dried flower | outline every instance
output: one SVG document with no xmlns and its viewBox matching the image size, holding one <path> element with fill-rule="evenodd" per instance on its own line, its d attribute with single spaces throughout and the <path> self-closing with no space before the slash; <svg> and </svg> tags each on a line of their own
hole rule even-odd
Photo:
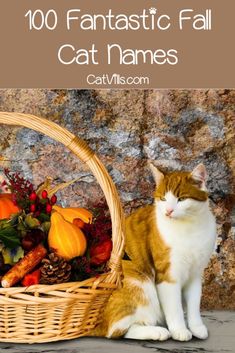
<svg viewBox="0 0 235 353">
<path fill-rule="evenodd" d="M 7 179 L 8 183 L 7 182 L 8 187 L 12 193 L 14 198 L 14 200 L 18 206 L 22 209 L 28 210 L 29 208 L 30 203 L 29 196 L 34 192 L 34 188 L 31 182 L 30 182 L 22 177 L 19 172 L 15 173 L 11 172 L 7 169 L 6 170 L 5 168 L 4 173 Z"/>
</svg>

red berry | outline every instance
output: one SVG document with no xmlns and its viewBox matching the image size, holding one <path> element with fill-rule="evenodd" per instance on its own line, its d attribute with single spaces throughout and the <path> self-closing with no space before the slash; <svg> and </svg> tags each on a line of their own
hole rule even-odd
<svg viewBox="0 0 235 353">
<path fill-rule="evenodd" d="M 75 218 L 74 220 L 73 218 L 73 224 L 77 226 L 77 227 L 81 229 L 84 228 L 85 222 L 79 218 Z"/>
<path fill-rule="evenodd" d="M 30 201 L 35 201 L 37 199 L 37 195 L 36 192 L 32 192 L 29 197 Z"/>
<path fill-rule="evenodd" d="M 50 214 L 52 210 L 52 206 L 49 204 L 47 204 L 46 207 L 46 211 L 49 215 Z"/>
<path fill-rule="evenodd" d="M 35 204 L 31 204 L 30 207 L 30 212 L 33 212 L 33 214 L 36 210 L 36 205 Z"/>
<path fill-rule="evenodd" d="M 45 190 L 43 190 L 41 195 L 43 199 L 46 199 L 48 195 L 47 191 Z"/>
<path fill-rule="evenodd" d="M 50 200 L 52 205 L 54 205 L 57 201 L 57 197 L 58 196 L 54 195 L 50 198 L 52 199 Z"/>
</svg>

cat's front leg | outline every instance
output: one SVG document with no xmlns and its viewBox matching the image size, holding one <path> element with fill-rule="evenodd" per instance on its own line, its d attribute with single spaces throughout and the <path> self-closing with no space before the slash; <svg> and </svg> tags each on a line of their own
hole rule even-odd
<svg viewBox="0 0 235 353">
<path fill-rule="evenodd" d="M 192 334 L 187 328 L 185 324 L 184 315 L 182 305 L 181 290 L 181 286 L 176 283 L 163 282 L 157 285 L 157 289 L 161 305 L 166 319 L 167 325 L 173 339 L 181 341 L 187 341 L 192 338 Z"/>
<path fill-rule="evenodd" d="M 187 314 L 188 324 L 189 328 L 193 335 L 194 336 L 201 339 L 206 339 L 208 336 L 208 331 L 205 325 L 203 324 L 200 313 L 201 290 L 201 276 L 199 275 L 193 278 L 188 282 L 183 290 L 184 299 L 185 299 L 187 307 Z"/>
</svg>

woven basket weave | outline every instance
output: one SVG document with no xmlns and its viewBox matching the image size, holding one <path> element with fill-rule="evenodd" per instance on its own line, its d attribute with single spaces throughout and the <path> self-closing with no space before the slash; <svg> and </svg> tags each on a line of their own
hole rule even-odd
<svg viewBox="0 0 235 353">
<path fill-rule="evenodd" d="M 97 278 L 93 278 L 80 282 L 74 282 L 52 285 L 35 285 L 27 287 L 0 288 L 0 342 L 37 343 L 69 339 L 75 338 L 89 334 L 89 332 L 99 321 L 106 302 L 111 294 L 121 283 L 121 259 L 124 243 L 124 220 L 122 210 L 116 189 L 108 173 L 93 151 L 88 147 L 86 143 L 65 129 L 47 120 L 32 115 L 0 112 L 0 124 L 3 124 L 26 127 L 44 134 L 60 142 L 86 163 L 96 178 L 104 193 L 111 215 L 113 248 L 109 264 L 109 272 L 103 274 Z"/>
</svg>

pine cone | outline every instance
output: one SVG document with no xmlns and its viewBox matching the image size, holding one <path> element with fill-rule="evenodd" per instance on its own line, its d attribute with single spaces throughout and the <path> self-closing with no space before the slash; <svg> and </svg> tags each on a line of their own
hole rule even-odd
<svg viewBox="0 0 235 353">
<path fill-rule="evenodd" d="M 67 282 L 69 281 L 71 274 L 71 265 L 62 258 L 58 256 L 53 252 L 48 255 L 48 256 L 49 257 L 42 260 L 41 275 L 40 283 L 45 284 L 57 284 Z"/>
</svg>

